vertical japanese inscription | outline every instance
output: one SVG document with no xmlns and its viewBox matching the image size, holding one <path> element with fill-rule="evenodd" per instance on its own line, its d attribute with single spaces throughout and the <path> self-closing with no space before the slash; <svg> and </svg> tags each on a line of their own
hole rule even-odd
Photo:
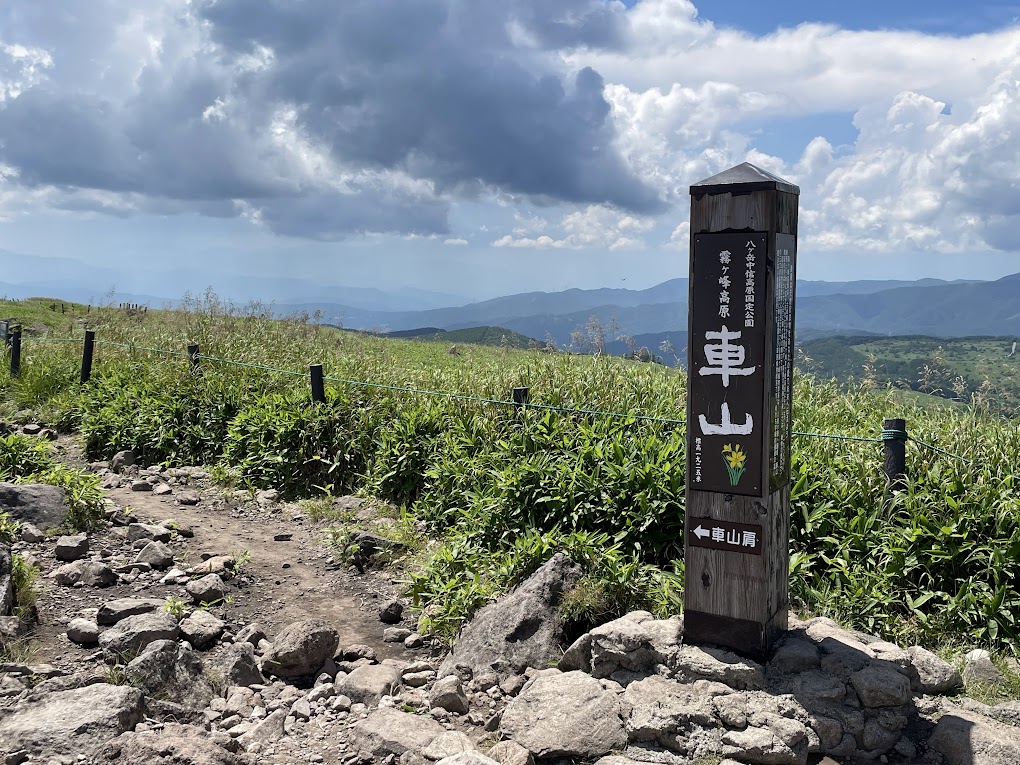
<svg viewBox="0 0 1020 765">
<path fill-rule="evenodd" d="M 688 432 L 691 477 L 690 486 L 696 490 L 755 496 L 762 494 L 763 465 L 768 461 L 764 440 L 765 426 L 763 407 L 766 364 L 765 314 L 767 234 L 756 233 L 713 233 L 694 236 L 689 391 L 691 416 Z"/>
<path fill-rule="evenodd" d="M 775 317 L 772 342 L 772 386 L 770 397 L 772 436 L 770 473 L 770 493 L 789 483 L 792 404 L 793 340 L 795 273 L 795 236 L 788 234 L 777 234 L 774 262 Z"/>
</svg>

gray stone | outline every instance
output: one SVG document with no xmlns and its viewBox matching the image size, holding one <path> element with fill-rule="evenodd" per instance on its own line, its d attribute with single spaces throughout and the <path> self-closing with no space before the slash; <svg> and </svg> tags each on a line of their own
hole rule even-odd
<svg viewBox="0 0 1020 765">
<path fill-rule="evenodd" d="M 134 492 L 152 492 L 153 486 L 149 480 L 142 478 L 131 481 L 129 489 Z"/>
<path fill-rule="evenodd" d="M 118 622 L 99 636 L 99 644 L 107 659 L 120 662 L 134 658 L 150 643 L 160 640 L 175 640 L 180 632 L 176 619 L 163 611 L 130 616 Z"/>
<path fill-rule="evenodd" d="M 132 523 L 127 527 L 128 541 L 133 542 L 140 540 L 151 540 L 169 544 L 172 535 L 170 530 L 160 525 L 141 523 Z"/>
<path fill-rule="evenodd" d="M 50 575 L 58 585 L 67 586 L 72 586 L 81 581 L 86 564 L 82 561 L 76 561 L 74 562 L 65 564 L 55 569 Z"/>
<path fill-rule="evenodd" d="M 591 674 L 592 670 L 591 662 L 592 644 L 592 637 L 590 633 L 584 633 L 571 644 L 560 658 L 556 667 L 563 672 L 578 670 Z"/>
<path fill-rule="evenodd" d="M 682 684 L 657 675 L 653 675 L 628 685 L 623 696 L 623 711 L 629 740 L 633 742 L 655 742 L 665 747 L 688 754 L 683 743 L 684 739 L 693 728 L 711 729 L 720 727 L 712 697 L 688 684 Z M 746 713 L 741 709 L 727 711 L 726 715 L 734 723 L 746 724 Z"/>
<path fill-rule="evenodd" d="M 858 697 L 864 706 L 874 708 L 903 705 L 909 703 L 911 697 L 909 681 L 905 675 L 891 666 L 871 665 L 854 673 L 850 678 L 850 682 Z"/>
<path fill-rule="evenodd" d="M 126 733 L 106 745 L 100 761 L 129 764 L 148 765 L 255 765 L 255 761 L 246 755 L 231 752 L 227 748 L 231 739 L 222 732 L 214 733 L 194 725 L 184 725 L 176 723 L 165 723 L 161 729 Z"/>
<path fill-rule="evenodd" d="M 559 659 L 566 644 L 562 622 L 557 609 L 563 594 L 573 587 L 582 574 L 581 568 L 561 553 L 557 553 L 517 588 L 481 609 L 462 631 L 439 671 L 440 676 L 453 673 L 456 664 L 465 664 L 477 671 L 495 670 L 502 676 L 520 673 L 527 667 L 546 668 Z"/>
<path fill-rule="evenodd" d="M 500 764 L 487 756 L 475 750 L 476 751 L 466 751 L 446 757 L 438 761 L 435 765 L 498 765 Z"/>
<path fill-rule="evenodd" d="M 179 493 L 176 497 L 177 501 L 182 505 L 197 505 L 201 501 L 201 497 L 196 491 L 187 491 Z"/>
<path fill-rule="evenodd" d="M 250 751 L 257 745 L 273 743 L 283 738 L 285 734 L 285 723 L 288 713 L 287 708 L 280 708 L 271 713 L 249 730 L 238 737 L 239 745 Z"/>
<path fill-rule="evenodd" d="M 144 691 L 147 696 L 196 709 L 205 708 L 216 693 L 205 675 L 201 660 L 192 650 L 170 639 L 154 641 L 145 647 L 138 656 L 127 664 L 124 671 L 131 685 Z"/>
<path fill-rule="evenodd" d="M 477 749 L 467 735 L 459 731 L 446 731 L 433 740 L 421 753 L 427 760 L 441 761 L 459 754 L 473 752 L 477 753 Z"/>
<path fill-rule="evenodd" d="M 500 732 L 526 748 L 537 757 L 597 757 L 622 748 L 627 742 L 621 702 L 616 693 L 604 690 L 599 681 L 584 673 L 577 671 L 562 673 L 557 670 L 542 670 L 506 708 L 500 721 Z"/>
<path fill-rule="evenodd" d="M 290 709 L 290 715 L 299 720 L 303 720 L 307 721 L 311 716 L 311 709 L 310 704 L 307 698 L 302 697 L 294 702 Z"/>
<path fill-rule="evenodd" d="M 128 617 L 159 610 L 165 605 L 163 600 L 148 598 L 123 598 L 111 601 L 100 606 L 97 616 L 97 622 L 101 625 L 112 625 Z"/>
<path fill-rule="evenodd" d="M 763 667 L 750 659 L 745 659 L 727 650 L 713 647 L 683 646 L 676 659 L 675 672 L 677 678 L 687 682 L 699 679 L 704 679 L 719 682 L 738 690 L 757 690 L 764 687 L 765 679 Z"/>
<path fill-rule="evenodd" d="M 390 755 L 399 756 L 408 752 L 416 754 L 423 751 L 437 738 L 446 732 L 442 725 L 429 718 L 388 708 L 379 708 L 349 729 L 350 746 L 355 751 L 365 752 L 381 760 Z"/>
<path fill-rule="evenodd" d="M 929 746 L 942 754 L 945 758 L 947 765 L 1015 765 L 1020 762 L 1020 729 L 991 720 L 979 714 L 962 710 L 952 710 L 940 718 L 929 741 Z"/>
<path fill-rule="evenodd" d="M 275 639 L 270 650 L 264 655 L 262 668 L 265 673 L 281 677 L 298 677 L 316 674 L 326 658 L 332 657 L 338 645 L 339 635 L 337 631 L 323 622 L 315 620 L 307 620 L 292 623 L 283 629 Z"/>
<path fill-rule="evenodd" d="M 156 541 L 152 541 L 143 547 L 135 558 L 135 562 L 141 562 L 149 564 L 153 569 L 162 570 L 170 567 L 174 561 L 173 551 L 164 543 Z"/>
<path fill-rule="evenodd" d="M 964 658 L 964 669 L 961 677 L 966 685 L 978 684 L 993 685 L 1001 685 L 1006 681 L 993 663 L 989 652 L 981 649 L 975 649 L 966 654 Z"/>
<path fill-rule="evenodd" d="M 17 747 L 33 755 L 76 757 L 81 754 L 88 761 L 94 761 L 102 747 L 113 738 L 133 728 L 143 719 L 144 701 L 143 692 L 136 688 L 98 683 L 75 689 L 59 691 L 31 697 L 21 702 L 0 719 L 0 742 L 17 742 Z"/>
<path fill-rule="evenodd" d="M 66 520 L 68 510 L 63 489 L 45 484 L 19 484 L 0 482 L 0 512 L 6 512 L 12 520 L 33 524 L 44 532 L 61 526 Z"/>
<path fill-rule="evenodd" d="M 534 757 L 526 748 L 515 742 L 510 740 L 498 742 L 487 752 L 487 756 L 501 765 L 535 765 Z"/>
<path fill-rule="evenodd" d="M 83 533 L 61 536 L 57 541 L 54 551 L 54 554 L 57 560 L 66 561 L 76 561 L 86 556 L 89 550 L 89 544 L 87 535 Z"/>
<path fill-rule="evenodd" d="M 203 649 L 215 643 L 223 633 L 226 625 L 221 619 L 204 610 L 197 610 L 188 617 L 182 620 L 179 625 L 182 637 L 187 640 L 195 649 Z"/>
<path fill-rule="evenodd" d="M 116 453 L 110 461 L 110 469 L 119 474 L 125 467 L 129 467 L 135 465 L 136 458 L 133 450 L 123 450 Z"/>
<path fill-rule="evenodd" d="M 723 735 L 723 754 L 736 756 L 741 762 L 765 765 L 804 765 L 807 761 L 807 746 L 801 746 L 796 748 L 786 743 L 771 728 L 749 727 L 741 731 L 729 731 Z"/>
<path fill-rule="evenodd" d="M 21 540 L 27 543 L 33 544 L 45 541 L 46 537 L 40 529 L 31 523 L 26 522 L 21 524 L 20 535 Z"/>
<path fill-rule="evenodd" d="M 399 623 L 402 617 L 403 611 L 403 605 L 398 600 L 389 600 L 379 609 L 379 618 L 383 623 L 392 624 Z"/>
<path fill-rule="evenodd" d="M 217 603 L 224 599 L 226 592 L 226 586 L 218 574 L 208 574 L 205 576 L 188 582 L 185 588 L 195 603 Z"/>
<path fill-rule="evenodd" d="M 658 666 L 672 666 L 680 649 L 684 623 L 678 618 L 657 621 L 649 612 L 637 611 L 591 630 L 590 663 L 592 675 L 599 678 L 608 678 L 619 672 L 646 673 L 655 672 Z"/>
<path fill-rule="evenodd" d="M 355 703 L 361 703 L 371 706 L 377 705 L 382 697 L 386 695 L 391 695 L 395 687 L 399 684 L 401 677 L 401 669 L 391 666 L 380 664 L 361 666 L 355 669 L 343 679 L 337 682 L 337 688 L 340 693 L 347 696 Z"/>
<path fill-rule="evenodd" d="M 95 645 L 98 641 L 100 632 L 98 624 L 90 619 L 82 618 L 75 618 L 69 623 L 67 631 L 67 637 L 73 642 L 82 645 Z"/>
<path fill-rule="evenodd" d="M 403 640 L 405 648 L 412 650 L 423 647 L 425 642 L 423 637 L 420 634 L 413 632 Z"/>
<path fill-rule="evenodd" d="M 213 666 L 225 685 L 246 687 L 264 683 L 265 679 L 259 669 L 254 654 L 254 647 L 250 643 L 241 641 L 227 645 L 219 654 L 210 660 Z"/>
<path fill-rule="evenodd" d="M 152 492 L 154 496 L 164 496 L 172 494 L 173 492 L 172 488 L 167 484 L 163 482 L 155 484 L 152 488 Z"/>
<path fill-rule="evenodd" d="M 118 576 L 107 564 L 97 561 L 92 561 L 85 564 L 81 576 L 81 582 L 85 585 L 100 588 L 112 586 L 118 582 Z"/>
<path fill-rule="evenodd" d="M 393 643 L 402 642 L 411 635 L 411 630 L 399 627 L 392 627 L 384 629 L 383 633 L 383 641 Z"/>
<path fill-rule="evenodd" d="M 931 694 L 942 694 L 963 687 L 963 678 L 957 669 L 934 654 L 920 646 L 913 646 L 906 650 L 916 671 L 916 677 L 911 678 L 912 689 L 917 692 Z"/>
<path fill-rule="evenodd" d="M 820 663 L 820 656 L 817 648 L 811 641 L 794 638 L 787 638 L 778 648 L 768 664 L 768 671 L 783 674 L 793 674 L 819 668 Z"/>
<path fill-rule="evenodd" d="M 236 633 L 235 640 L 238 642 L 245 642 L 249 643 L 253 646 L 257 646 L 260 641 L 265 639 L 266 635 L 261 626 L 256 623 L 252 623 L 243 627 Z"/>
<path fill-rule="evenodd" d="M 465 714 L 469 711 L 468 699 L 459 677 L 455 675 L 448 675 L 436 681 L 429 694 L 429 704 L 430 708 L 438 707 L 454 713 Z"/>
</svg>

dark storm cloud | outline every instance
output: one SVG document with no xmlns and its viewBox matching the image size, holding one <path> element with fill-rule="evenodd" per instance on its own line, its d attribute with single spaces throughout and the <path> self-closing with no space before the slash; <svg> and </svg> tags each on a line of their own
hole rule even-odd
<svg viewBox="0 0 1020 765">
<path fill-rule="evenodd" d="M 96 189 L 191 201 L 244 200 L 262 211 L 262 220 L 279 232 L 320 238 L 360 231 L 443 233 L 448 199 L 490 189 L 552 202 L 606 203 L 637 212 L 659 210 L 659 195 L 640 181 L 613 146 L 614 132 L 600 74 L 592 70 L 566 71 L 558 52 L 579 47 L 615 47 L 622 37 L 622 6 L 601 0 L 509 0 L 499 3 L 470 0 L 205 0 L 166 14 L 158 62 L 122 61 L 109 33 L 96 37 L 112 49 L 83 50 L 80 37 L 66 45 L 75 55 L 61 58 L 61 44 L 46 32 L 55 64 L 49 78 L 0 106 L 0 160 L 16 168 L 24 185 Z M 272 137 L 273 118 L 283 110 L 292 112 L 293 135 L 332 158 L 342 173 L 382 178 L 394 171 L 428 183 L 435 195 L 380 192 L 377 180 L 360 189 L 365 203 L 329 191 L 333 180 L 310 171 Z M 92 89 L 74 77 L 75 61 L 92 66 L 100 58 Z M 138 70 L 138 75 L 115 80 L 108 72 Z M 106 0 L 105 13 L 117 21 L 117 5 Z"/>
</svg>

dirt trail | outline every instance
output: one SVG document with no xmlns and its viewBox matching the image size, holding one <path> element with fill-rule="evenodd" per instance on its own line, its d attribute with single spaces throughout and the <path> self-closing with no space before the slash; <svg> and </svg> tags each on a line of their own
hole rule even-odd
<svg viewBox="0 0 1020 765">
<path fill-rule="evenodd" d="M 171 543 L 176 565 L 183 568 L 198 564 L 207 556 L 231 554 L 243 561 L 237 576 L 229 581 L 231 601 L 211 609 L 235 629 L 255 621 L 272 637 L 287 623 L 310 618 L 323 619 L 340 632 L 341 645 L 364 644 L 372 646 L 380 658 L 420 655 L 427 651 L 409 651 L 399 644 L 384 643 L 378 613 L 381 604 L 399 592 L 385 573 L 370 571 L 363 575 L 337 563 L 325 543 L 327 523 L 311 523 L 296 504 L 259 503 L 244 492 L 225 492 L 203 477 L 197 480 L 175 479 L 168 470 L 167 479 L 182 482 L 173 486 L 173 493 L 161 496 L 124 487 L 108 489 L 105 494 L 121 509 L 130 508 L 129 516 L 144 521 L 172 520 L 192 531 L 192 538 L 176 537 Z M 39 601 L 40 623 L 36 631 L 37 660 L 62 665 L 79 661 L 84 650 L 69 641 L 64 633 L 70 619 L 113 599 L 130 596 L 160 598 L 174 596 L 191 603 L 182 584 L 159 584 L 163 572 L 151 572 L 134 581 L 103 588 L 58 586 L 51 578 L 42 578 Z M 101 555 L 109 563 L 132 561 L 135 551 L 114 526 L 90 534 L 90 556 Z M 87 467 L 76 442 L 63 438 L 57 445 L 57 457 L 71 466 Z M 61 564 L 52 558 L 51 545 L 34 546 L 44 575 Z M 178 501 L 187 492 L 196 492 L 201 500 L 194 506 Z"/>
</svg>

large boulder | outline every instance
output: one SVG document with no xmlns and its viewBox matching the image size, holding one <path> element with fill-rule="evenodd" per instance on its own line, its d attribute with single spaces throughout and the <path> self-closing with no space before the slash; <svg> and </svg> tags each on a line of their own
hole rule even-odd
<svg viewBox="0 0 1020 765">
<path fill-rule="evenodd" d="M 126 731 L 132 730 L 143 718 L 144 698 L 142 691 L 136 688 L 99 683 L 71 690 L 59 691 L 31 698 L 21 702 L 0 721 L 0 750 L 8 748 L 8 752 L 21 751 L 33 755 L 61 755 L 74 756 L 83 755 L 87 761 L 95 761 L 100 749 L 108 742 Z"/>
<path fill-rule="evenodd" d="M 366 718 L 355 724 L 349 731 L 349 740 L 355 751 L 364 752 L 372 755 L 380 761 L 390 755 L 399 756 L 407 752 L 416 753 L 422 752 L 440 736 L 446 732 L 445 728 L 437 722 L 429 718 L 389 708 L 382 708 L 373 712 Z"/>
<path fill-rule="evenodd" d="M 941 659 L 936 655 L 920 646 L 913 646 L 907 650 L 916 674 L 911 679 L 912 690 L 929 694 L 942 694 L 963 687 L 963 679 L 960 672 L 955 667 Z"/>
<path fill-rule="evenodd" d="M 83 558 L 89 553 L 89 542 L 86 533 L 77 533 L 79 534 L 61 536 L 57 541 L 54 550 L 54 554 L 57 560 L 72 562 Z"/>
<path fill-rule="evenodd" d="M 254 646 L 247 642 L 235 642 L 226 646 L 208 662 L 224 686 L 241 686 L 246 687 L 256 684 L 262 684 L 266 682 L 259 668 L 254 653 Z"/>
<path fill-rule="evenodd" d="M 557 670 L 542 670 L 504 710 L 500 724 L 500 733 L 526 748 L 538 758 L 558 757 L 595 758 L 623 748 L 627 743 L 621 701 L 616 693 L 604 689 L 599 681 L 580 671 L 562 673 Z"/>
<path fill-rule="evenodd" d="M 680 618 L 656 620 L 650 612 L 636 611 L 597 627 L 589 633 L 586 650 L 582 638 L 563 658 L 578 663 L 577 669 L 590 669 L 591 673 L 597 678 L 607 678 L 619 672 L 653 673 L 657 667 L 672 664 L 682 642 L 683 622 Z M 574 652 L 586 651 L 574 659 Z"/>
<path fill-rule="evenodd" d="M 225 748 L 232 745 L 231 739 L 223 732 L 215 734 L 196 726 L 166 723 L 160 731 L 132 732 L 125 733 L 106 745 L 101 754 L 101 762 L 147 765 L 255 765 L 256 760 L 245 754 L 234 753 Z"/>
<path fill-rule="evenodd" d="M 394 688 L 399 685 L 401 678 L 401 670 L 396 667 L 383 664 L 377 665 L 366 665 L 355 668 L 351 673 L 337 683 L 337 688 L 340 693 L 350 698 L 353 702 L 365 704 L 371 706 L 377 705 L 383 696 L 393 694 Z"/>
<path fill-rule="evenodd" d="M 205 610 L 197 610 L 188 617 L 182 620 L 180 624 L 181 636 L 190 642 L 195 649 L 203 649 L 215 643 L 224 632 L 226 625 L 222 620 Z"/>
<path fill-rule="evenodd" d="M 174 617 L 164 611 L 145 613 L 125 618 L 99 636 L 99 643 L 108 661 L 129 661 L 139 655 L 144 648 L 151 643 L 161 640 L 175 640 L 179 633 L 178 623 Z"/>
<path fill-rule="evenodd" d="M 105 603 L 100 606 L 97 616 L 97 624 L 102 625 L 113 625 L 128 617 L 151 612 L 161 609 L 164 605 L 164 601 L 152 598 L 122 598 Z"/>
<path fill-rule="evenodd" d="M 566 644 L 562 621 L 557 610 L 564 594 L 574 586 L 582 574 L 582 569 L 562 553 L 557 553 L 517 588 L 480 610 L 458 636 L 449 655 L 439 669 L 439 677 L 453 673 L 457 664 L 466 664 L 477 674 L 492 670 L 503 676 L 522 673 L 527 667 L 546 668 L 560 659 Z"/>
<path fill-rule="evenodd" d="M 299 677 L 311 675 L 317 672 L 327 658 L 331 658 L 336 650 L 339 642 L 339 633 L 333 628 L 318 620 L 308 620 L 293 623 L 284 628 L 275 639 L 270 650 L 263 655 L 263 672 L 280 677 Z"/>
<path fill-rule="evenodd" d="M 943 755 L 947 765 L 1015 765 L 1020 762 L 1020 729 L 994 721 L 976 713 L 957 709 L 943 715 L 939 720 L 929 741 L 929 746 Z"/>
<path fill-rule="evenodd" d="M 173 640 L 164 639 L 153 642 L 146 646 L 139 655 L 127 664 L 124 671 L 131 685 L 142 690 L 147 696 L 196 709 L 206 706 L 216 693 L 206 678 L 201 660 L 193 651 Z"/>
<path fill-rule="evenodd" d="M 44 531 L 60 526 L 65 522 L 68 511 L 64 489 L 44 484 L 17 484 L 0 482 L 0 512 L 6 512 L 11 519 L 30 523 Z"/>
</svg>

